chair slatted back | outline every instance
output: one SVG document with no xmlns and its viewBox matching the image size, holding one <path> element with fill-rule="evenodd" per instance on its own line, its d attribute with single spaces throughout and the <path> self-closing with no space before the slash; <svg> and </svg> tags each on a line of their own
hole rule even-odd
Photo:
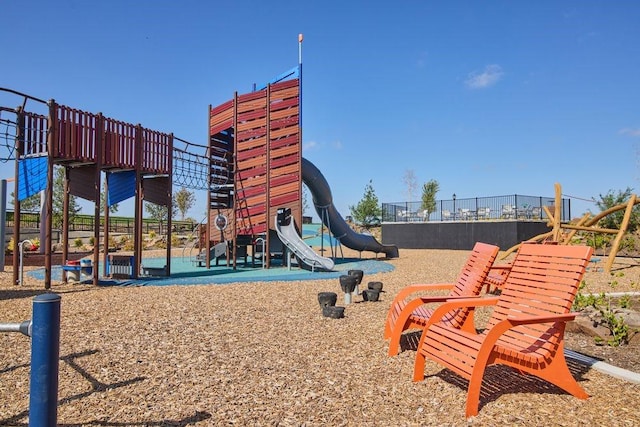
<svg viewBox="0 0 640 427">
<path fill-rule="evenodd" d="M 569 313 L 593 251 L 590 247 L 580 246 L 523 244 L 514 262 L 497 304 L 487 325 L 489 329 L 499 322 L 509 317 L 548 316 Z M 505 335 L 504 340 L 517 340 L 521 346 L 522 342 L 539 343 L 540 339 L 535 336 L 543 338 L 554 335 L 559 338 L 553 328 L 549 324 L 520 325 Z M 558 339 L 551 338 L 549 346 L 550 350 L 557 343 Z"/>
<path fill-rule="evenodd" d="M 451 291 L 451 295 L 458 296 L 470 296 L 479 294 L 489 271 L 494 262 L 499 250 L 497 246 L 487 244 L 481 242 L 477 242 L 474 247 L 456 280 L 454 287 Z"/>
</svg>

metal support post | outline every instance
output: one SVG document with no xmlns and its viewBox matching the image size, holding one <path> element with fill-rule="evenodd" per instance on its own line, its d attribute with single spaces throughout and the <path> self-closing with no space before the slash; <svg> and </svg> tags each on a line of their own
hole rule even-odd
<svg viewBox="0 0 640 427">
<path fill-rule="evenodd" d="M 60 315 L 61 297 L 53 292 L 36 296 L 33 301 L 33 312 L 31 336 L 32 341 L 31 346 L 30 402 L 29 407 L 29 426 L 56 426 L 57 420 L 58 376 L 59 361 Z"/>
</svg>

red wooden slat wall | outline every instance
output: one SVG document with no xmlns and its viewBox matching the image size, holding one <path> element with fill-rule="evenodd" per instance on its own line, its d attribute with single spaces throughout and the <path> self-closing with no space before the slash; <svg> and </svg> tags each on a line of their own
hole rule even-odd
<svg viewBox="0 0 640 427">
<path fill-rule="evenodd" d="M 301 214 L 301 148 L 299 128 L 299 80 L 295 79 L 274 84 L 263 90 L 241 95 L 210 110 L 210 124 L 211 148 L 218 148 L 215 142 L 216 135 L 223 131 L 235 133 L 235 216 L 238 235 L 266 233 L 279 207 L 288 207 Z"/>
<path fill-rule="evenodd" d="M 267 146 L 266 142 L 267 126 L 266 120 L 267 110 L 266 90 L 237 96 L 236 112 L 237 116 L 236 141 L 236 173 L 242 175 L 244 179 L 236 180 L 236 193 L 245 194 L 249 192 L 256 195 L 252 197 L 236 197 L 235 203 L 236 211 L 236 225 L 238 234 L 257 234 L 266 232 L 266 208 L 267 182 L 265 178 L 267 158 Z"/>
<path fill-rule="evenodd" d="M 295 79 L 272 85 L 270 93 L 270 148 L 269 152 L 270 160 L 270 182 L 279 185 L 272 185 L 270 193 L 270 201 L 271 211 L 268 219 L 272 222 L 278 207 L 291 207 L 295 218 L 301 216 L 301 148 L 299 118 L 299 80 Z"/>
<path fill-rule="evenodd" d="M 34 113 L 26 112 L 25 113 L 24 145 L 22 150 L 23 156 L 38 155 L 45 155 L 47 152 L 47 141 L 48 121 L 47 116 L 39 115 Z"/>
<path fill-rule="evenodd" d="M 105 121 L 105 135 L 104 158 L 103 164 L 108 167 L 128 169 L 135 165 L 135 154 L 136 126 L 126 123 L 107 118 Z"/>
<path fill-rule="evenodd" d="M 57 117 L 56 118 L 58 128 L 57 139 L 54 143 L 54 151 L 53 155 L 55 160 L 67 160 L 92 163 L 96 163 L 97 155 L 96 115 L 79 110 L 64 106 L 59 106 L 56 110 Z"/>
</svg>

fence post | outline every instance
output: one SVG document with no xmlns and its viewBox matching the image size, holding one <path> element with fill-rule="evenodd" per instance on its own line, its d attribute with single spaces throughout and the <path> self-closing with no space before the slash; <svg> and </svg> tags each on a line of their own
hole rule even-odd
<svg viewBox="0 0 640 427">
<path fill-rule="evenodd" d="M 29 426 L 56 426 L 57 420 L 59 342 L 60 338 L 60 313 L 61 297 L 53 293 L 47 293 L 35 297 L 33 301 L 33 309 L 31 339 L 31 362 L 30 385 Z"/>
<path fill-rule="evenodd" d="M 475 197 L 475 219 L 478 220 L 478 197 Z"/>
</svg>

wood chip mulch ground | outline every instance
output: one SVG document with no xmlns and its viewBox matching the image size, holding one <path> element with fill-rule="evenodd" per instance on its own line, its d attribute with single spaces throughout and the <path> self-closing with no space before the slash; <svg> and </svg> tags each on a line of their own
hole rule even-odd
<svg viewBox="0 0 640 427">
<path fill-rule="evenodd" d="M 339 294 L 338 305 L 345 305 L 337 279 L 299 282 L 266 282 L 197 286 L 139 287 L 94 287 L 90 285 L 54 284 L 52 290 L 62 296 L 62 323 L 59 373 L 58 424 L 66 426 L 205 426 L 213 425 L 348 426 L 500 425 L 592 425 L 625 426 L 640 425 L 640 385 L 612 377 L 572 361 L 571 371 L 591 397 L 581 401 L 540 380 L 498 367 L 489 368 L 483 387 L 479 416 L 466 421 L 464 414 L 467 381 L 429 361 L 424 382 L 412 383 L 414 353 L 410 334 L 403 344 L 405 348 L 397 357 L 388 358 L 386 342 L 382 336 L 385 317 L 394 294 L 406 284 L 444 282 L 455 277 L 469 253 L 465 251 L 427 250 L 402 250 L 400 259 L 386 261 L 396 266 L 394 272 L 365 276 L 364 281 L 382 281 L 385 289 L 380 302 L 363 302 L 360 296 L 346 307 L 344 319 L 323 318 L 317 299 L 317 293 L 330 290 Z M 0 333 L 0 425 L 28 425 L 30 344 L 28 338 L 16 333 Z M 43 284 L 29 277 L 22 287 L 11 286 L 11 266 L 0 274 L 0 322 L 20 322 L 31 317 L 32 298 L 43 291 Z M 616 291 L 635 290 L 640 280 L 640 266 L 624 266 L 624 276 L 617 279 Z M 591 291 L 609 290 L 610 275 L 599 272 L 588 272 L 586 280 Z"/>
</svg>

